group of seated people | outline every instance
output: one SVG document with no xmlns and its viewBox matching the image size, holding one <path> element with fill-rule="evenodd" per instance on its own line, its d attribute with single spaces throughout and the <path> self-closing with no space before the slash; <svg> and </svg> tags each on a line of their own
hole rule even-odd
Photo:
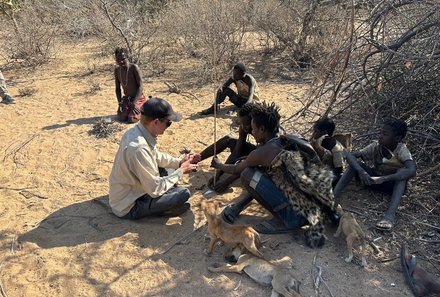
<svg viewBox="0 0 440 297">
<path fill-rule="evenodd" d="M 334 218 L 335 202 L 351 179 L 355 177 L 372 189 L 391 194 L 390 204 L 382 219 L 375 227 L 385 230 L 390 230 L 395 222 L 395 215 L 410 178 L 416 175 L 416 166 L 408 149 L 403 142 L 407 129 L 405 122 L 395 119 L 385 120 L 378 140 L 358 151 L 349 152 L 334 134 L 336 124 L 328 117 L 319 119 L 314 125 L 312 135 L 309 140 L 297 134 L 281 134 L 279 107 L 274 103 L 268 104 L 255 102 L 255 87 L 248 87 L 247 98 L 234 93 L 226 85 L 234 82 L 238 86 L 242 79 L 249 78 L 251 86 L 256 81 L 247 74 L 242 63 L 233 67 L 233 75 L 218 92 L 219 104 L 228 96 L 236 104 L 239 124 L 238 138 L 225 136 L 199 153 L 190 153 L 181 158 L 176 158 L 157 150 L 156 145 L 157 138 L 173 123 L 183 117 L 174 111 L 168 102 L 159 98 L 151 98 L 139 106 L 140 122 L 125 133 L 117 153 L 110 178 L 110 204 L 116 216 L 132 219 L 153 215 L 177 215 L 189 209 L 188 200 L 190 196 L 188 189 L 176 185 L 182 175 L 197 170 L 197 163 L 213 156 L 211 166 L 216 169 L 215 174 L 208 182 L 209 187 L 219 193 L 225 191 L 235 179 L 239 178 L 247 194 L 237 202 L 225 208 L 221 217 L 231 225 L 253 198 L 273 215 L 273 219 L 256 225 L 256 230 L 262 233 L 280 233 L 291 232 L 305 225 L 310 225 L 320 230 L 323 219 L 315 220 L 313 216 L 323 217 L 327 215 Z M 223 164 L 214 154 L 214 145 L 218 154 L 228 148 L 232 151 Z M 248 142 L 250 134 L 254 138 L 255 144 Z M 209 111 L 219 107 L 215 103 Z M 290 152 L 284 155 L 280 152 Z"/>
<path fill-rule="evenodd" d="M 139 67 L 129 62 L 126 49 L 116 48 L 115 55 L 117 64 L 114 73 L 118 103 L 118 118 L 122 121 L 131 123 L 140 122 L 125 133 L 120 143 L 109 180 L 109 202 L 114 214 L 121 218 L 134 220 L 152 216 L 177 216 L 187 211 L 190 207 L 188 200 L 191 194 L 187 188 L 177 185 L 182 175 L 197 171 L 199 162 L 212 157 L 211 166 L 216 169 L 214 176 L 208 180 L 208 187 L 219 194 L 226 191 L 237 178 L 246 192 L 239 201 L 226 207 L 221 214 L 222 219 L 232 225 L 243 210 L 254 200 L 272 214 L 272 219 L 258 223 L 254 227 L 259 233 L 272 234 L 294 232 L 306 225 L 310 226 L 305 234 L 306 244 L 312 248 L 324 245 L 324 218 L 336 223 L 338 219 L 335 210 L 342 192 L 349 182 L 354 178 L 373 191 L 379 191 L 392 196 L 382 219 L 376 225 L 377 229 L 388 230 L 393 228 L 398 207 L 407 189 L 409 180 L 416 175 L 416 165 L 409 150 L 403 142 L 407 132 L 407 123 L 398 119 L 388 119 L 384 121 L 377 140 L 359 150 L 351 151 L 351 137 L 342 139 L 340 134 L 335 134 L 336 126 L 332 119 L 325 116 L 314 123 L 311 137 L 307 139 L 301 135 L 281 133 L 279 108 L 275 103 L 258 102 L 258 87 L 254 78 L 246 72 L 245 66 L 240 63 L 233 66 L 232 75 L 217 91 L 215 103 L 198 114 L 203 117 L 219 112 L 220 104 L 228 97 L 237 109 L 238 139 L 226 135 L 199 153 L 188 153 L 178 159 L 158 150 L 156 146 L 157 138 L 175 122 L 180 121 L 183 117 L 164 99 L 150 97 L 147 101 L 143 94 L 143 86 Z M 401 261 L 406 280 L 415 296 L 423 296 L 440 292 L 440 279 L 416 265 L 415 256 L 409 254 L 403 245 L 401 252 Z M 214 154 L 224 152 L 227 148 L 231 152 L 223 164 Z M 231 83 L 235 85 L 237 92 L 230 88 Z M 255 141 L 248 141 L 251 135 Z M 122 97 L 121 86 L 124 92 Z"/>
</svg>

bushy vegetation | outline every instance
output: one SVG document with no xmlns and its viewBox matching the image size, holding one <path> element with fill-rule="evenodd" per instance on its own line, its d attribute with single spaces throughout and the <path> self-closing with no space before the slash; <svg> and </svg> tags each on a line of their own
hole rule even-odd
<svg viewBox="0 0 440 297">
<path fill-rule="evenodd" d="M 129 48 L 131 58 L 150 74 L 163 76 L 172 63 L 189 58 L 193 64 L 191 76 L 200 82 L 214 82 L 237 61 L 264 67 L 280 67 L 295 74 L 307 75 L 313 82 L 307 97 L 302 99 L 303 108 L 283 123 L 288 127 L 307 123 L 306 127 L 320 116 L 327 115 L 340 119 L 348 116 L 352 119 L 350 129 L 358 134 L 375 135 L 369 127 L 377 128 L 384 117 L 394 116 L 405 119 L 410 127 L 410 139 L 418 148 L 418 158 L 427 162 L 438 162 L 440 143 L 439 121 L 440 59 L 440 2 L 427 0 L 366 0 L 362 1 L 320 0 L 249 0 L 244 2 L 228 0 L 84 0 L 40 0 L 0 0 L 1 24 L 1 58 L 6 66 L 37 66 L 56 58 L 57 44 L 62 38 L 78 39 L 92 37 L 102 44 L 103 51 L 111 55 L 116 46 Z M 276 59 L 279 63 L 271 64 Z"/>
</svg>

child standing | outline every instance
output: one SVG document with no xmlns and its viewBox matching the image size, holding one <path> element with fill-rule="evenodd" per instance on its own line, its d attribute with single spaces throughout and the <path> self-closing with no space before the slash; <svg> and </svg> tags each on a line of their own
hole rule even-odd
<svg viewBox="0 0 440 297">
<path fill-rule="evenodd" d="M 407 131 L 407 126 L 404 121 L 397 119 L 389 119 L 384 122 L 379 139 L 362 149 L 346 156 L 349 167 L 335 187 L 334 192 L 335 197 L 338 198 L 341 192 L 352 178 L 357 175 L 362 183 L 376 191 L 384 192 L 391 195 L 391 200 L 388 208 L 382 220 L 376 224 L 376 228 L 383 230 L 390 230 L 395 223 L 395 214 L 405 191 L 409 180 L 416 175 L 416 165 L 406 145 L 401 141 L 405 138 Z M 362 159 L 362 162 L 358 161 L 358 157 Z M 365 163 L 367 162 L 370 166 Z"/>
</svg>

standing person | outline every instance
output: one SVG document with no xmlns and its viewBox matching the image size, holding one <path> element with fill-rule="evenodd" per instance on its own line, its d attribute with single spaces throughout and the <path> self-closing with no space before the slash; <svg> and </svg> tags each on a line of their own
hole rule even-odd
<svg viewBox="0 0 440 297">
<path fill-rule="evenodd" d="M 411 155 L 406 145 L 402 142 L 406 135 L 407 131 L 407 126 L 405 122 L 399 119 L 388 119 L 383 123 L 379 140 L 375 141 L 359 151 L 354 152 L 345 156 L 350 167 L 344 173 L 334 189 L 335 198 L 338 199 L 342 191 L 354 176 L 358 176 L 361 182 L 375 191 L 383 192 L 391 195 L 390 204 L 382 220 L 376 224 L 376 228 L 382 230 L 390 230 L 395 223 L 395 215 L 407 186 L 409 180 L 416 175 L 416 164 Z M 373 167 L 368 166 L 365 162 L 371 163 Z M 357 159 L 361 158 L 363 162 Z"/>
<path fill-rule="evenodd" d="M 223 85 L 223 86 L 218 89 L 216 97 L 216 103 L 210 107 L 200 112 L 200 115 L 209 115 L 214 113 L 214 108 L 217 108 L 217 112 L 219 109 L 219 105 L 224 101 L 227 96 L 233 104 L 239 108 L 241 108 L 244 104 L 253 102 L 254 100 L 258 101 L 259 99 L 258 95 L 259 91 L 257 83 L 253 76 L 247 73 L 244 64 L 239 63 L 233 66 L 232 77 L 227 80 Z M 237 93 L 229 87 L 233 82 L 237 88 Z"/>
<path fill-rule="evenodd" d="M 15 102 L 15 101 L 10 95 L 8 91 L 6 85 L 6 81 L 0 69 L 0 96 L 2 99 L 1 103 L 8 104 L 14 104 Z"/>
<path fill-rule="evenodd" d="M 142 115 L 139 123 L 127 131 L 122 138 L 113 166 L 109 181 L 109 202 L 114 214 L 121 218 L 134 219 L 150 216 L 174 216 L 185 212 L 189 207 L 187 201 L 190 196 L 189 189 L 175 185 L 183 174 L 195 171 L 200 160 L 200 154 L 188 154 L 181 158 L 176 158 L 157 150 L 156 146 L 157 138 L 174 122 L 181 120 L 181 115 L 175 112 L 167 101 L 159 98 L 152 98 L 142 105 Z M 171 174 L 161 177 L 158 167 L 175 169 Z"/>
<path fill-rule="evenodd" d="M 238 121 L 239 125 L 238 138 L 233 138 L 227 135 L 218 140 L 215 144 L 216 146 L 216 153 L 220 153 L 229 148 L 231 153 L 225 162 L 227 164 L 233 164 L 247 155 L 257 147 L 247 141 L 248 135 L 250 135 L 252 130 L 251 125 L 251 113 L 256 104 L 252 103 L 248 103 L 243 105 L 238 112 Z M 231 175 L 221 181 L 220 178 L 224 172 L 220 170 L 217 170 L 215 176 L 209 180 L 208 185 L 214 190 L 219 193 L 225 191 L 233 181 L 240 177 L 239 176 Z M 206 159 L 214 155 L 214 144 L 204 149 L 200 154 L 202 160 Z"/>
<path fill-rule="evenodd" d="M 118 112 L 117 110 L 118 119 L 123 122 L 134 123 L 138 121 L 141 115 L 140 110 L 146 100 L 143 94 L 143 84 L 139 67 L 135 64 L 129 62 L 128 57 L 128 51 L 124 48 L 116 48 L 115 53 L 115 57 L 117 65 L 114 71 L 115 83 L 116 88 L 115 90 L 118 103 Z M 124 96 L 122 96 L 121 89 L 121 85 L 124 92 Z"/>
</svg>

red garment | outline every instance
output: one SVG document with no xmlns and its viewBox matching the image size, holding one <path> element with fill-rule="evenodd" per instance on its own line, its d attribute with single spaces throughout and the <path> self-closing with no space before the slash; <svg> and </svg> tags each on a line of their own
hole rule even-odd
<svg viewBox="0 0 440 297">
<path fill-rule="evenodd" d="M 137 101 L 136 104 L 138 111 L 133 110 L 131 100 L 133 100 L 129 97 L 125 96 L 122 99 L 122 103 L 120 107 L 118 108 L 117 113 L 119 120 L 123 122 L 135 122 L 139 120 L 141 115 L 140 111 L 142 107 L 142 106 L 146 101 L 146 97 L 142 94 Z"/>
</svg>

